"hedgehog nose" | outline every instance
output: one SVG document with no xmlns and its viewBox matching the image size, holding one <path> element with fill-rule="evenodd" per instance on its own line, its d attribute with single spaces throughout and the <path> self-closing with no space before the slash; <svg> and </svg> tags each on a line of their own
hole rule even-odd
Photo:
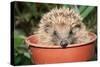
<svg viewBox="0 0 100 67">
<path fill-rule="evenodd" d="M 62 48 L 66 48 L 66 47 L 68 44 L 68 42 L 66 41 L 61 41 L 60 45 L 61 45 Z"/>
</svg>

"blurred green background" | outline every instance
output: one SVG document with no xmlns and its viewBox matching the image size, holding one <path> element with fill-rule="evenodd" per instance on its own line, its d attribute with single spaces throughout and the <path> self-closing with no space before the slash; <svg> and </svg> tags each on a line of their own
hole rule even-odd
<svg viewBox="0 0 100 67">
<path fill-rule="evenodd" d="M 13 2 L 14 4 L 14 22 L 15 20 L 14 25 L 14 65 L 27 65 L 32 64 L 31 59 L 31 57 L 28 51 L 28 49 L 24 42 L 25 37 L 29 36 L 30 35 L 34 34 L 34 30 L 36 30 L 38 24 L 43 14 L 51 10 L 52 8 L 57 7 L 59 8 L 60 7 L 73 8 L 76 12 L 81 13 L 79 14 L 83 17 L 83 21 L 86 25 L 88 30 L 89 30 L 95 33 L 96 35 L 97 33 L 97 7 L 95 6 L 86 6 L 78 5 L 58 4 L 44 3 L 40 3 L 24 2 Z M 95 60 L 97 59 L 96 55 L 93 59 L 90 60 Z M 96 52 L 97 54 L 97 50 L 96 48 Z"/>
</svg>

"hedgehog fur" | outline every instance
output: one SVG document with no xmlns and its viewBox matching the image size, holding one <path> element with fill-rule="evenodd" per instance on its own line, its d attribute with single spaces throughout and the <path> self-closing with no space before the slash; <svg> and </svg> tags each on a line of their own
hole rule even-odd
<svg viewBox="0 0 100 67">
<path fill-rule="evenodd" d="M 38 30 L 35 32 L 35 34 L 38 38 L 40 44 L 53 45 L 60 45 L 61 43 L 61 41 L 65 41 L 68 45 L 69 44 L 84 43 L 89 41 L 90 40 L 88 36 L 88 30 L 87 32 L 85 24 L 82 22 L 82 17 L 72 9 L 62 7 L 60 8 L 55 8 L 53 9 L 49 12 L 45 13 L 42 17 L 40 21 Z"/>
</svg>

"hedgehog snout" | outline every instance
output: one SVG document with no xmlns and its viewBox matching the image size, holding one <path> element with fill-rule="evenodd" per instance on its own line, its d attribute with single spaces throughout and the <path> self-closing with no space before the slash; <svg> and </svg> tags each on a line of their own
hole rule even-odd
<svg viewBox="0 0 100 67">
<path fill-rule="evenodd" d="M 62 40 L 60 43 L 60 44 L 62 48 L 66 48 L 68 44 L 67 40 Z"/>
</svg>

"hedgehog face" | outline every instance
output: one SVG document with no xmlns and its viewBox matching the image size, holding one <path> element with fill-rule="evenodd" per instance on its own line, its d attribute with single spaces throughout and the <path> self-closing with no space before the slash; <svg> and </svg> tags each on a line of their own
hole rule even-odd
<svg viewBox="0 0 100 67">
<path fill-rule="evenodd" d="M 80 32 L 81 28 L 81 23 L 79 24 L 80 23 L 76 24 L 78 23 L 73 24 L 75 23 L 71 24 L 59 23 L 60 24 L 56 24 L 44 25 L 46 26 L 45 29 L 45 33 L 51 35 L 49 36 L 53 39 L 51 39 L 54 44 L 57 45 L 62 45 L 60 46 L 65 47 L 69 44 L 75 43 L 74 42 L 74 41 L 76 38 L 75 37 L 78 32 Z M 68 23 L 69 23 L 69 22 L 68 21 Z"/>
</svg>

